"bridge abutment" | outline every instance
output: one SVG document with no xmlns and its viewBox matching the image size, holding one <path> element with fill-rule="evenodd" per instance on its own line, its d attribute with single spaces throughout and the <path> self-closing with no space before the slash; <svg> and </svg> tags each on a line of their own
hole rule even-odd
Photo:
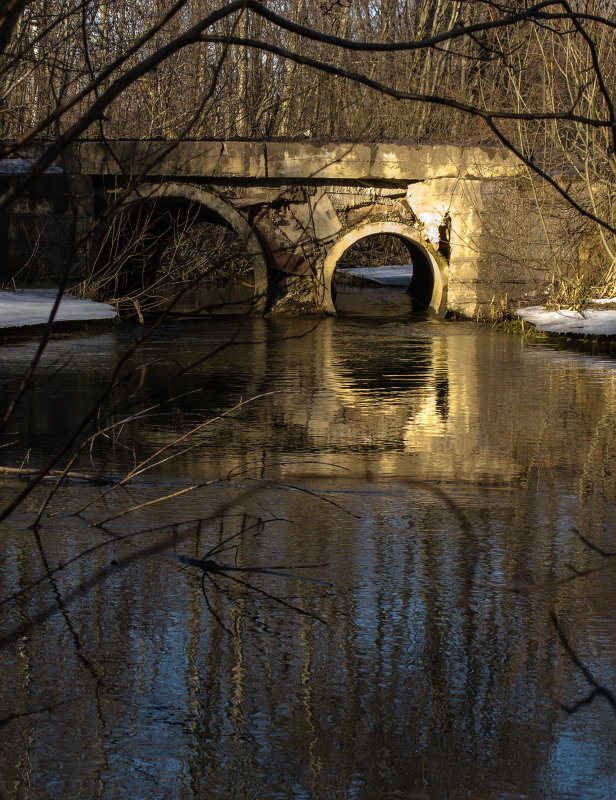
<svg viewBox="0 0 616 800">
<path fill-rule="evenodd" d="M 410 204 L 423 222 L 426 235 L 433 238 L 445 219 L 448 226 L 448 279 L 447 306 L 449 311 L 467 317 L 487 316 L 495 308 L 523 302 L 545 285 L 547 277 L 545 267 L 549 260 L 549 236 L 541 224 L 530 181 L 521 177 L 483 178 L 438 178 L 409 185 L 407 196 Z"/>
</svg>

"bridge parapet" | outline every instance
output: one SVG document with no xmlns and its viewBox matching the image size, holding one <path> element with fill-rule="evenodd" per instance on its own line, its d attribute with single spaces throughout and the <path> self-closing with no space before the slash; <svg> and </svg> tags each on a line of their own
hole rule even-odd
<svg viewBox="0 0 616 800">
<path fill-rule="evenodd" d="M 175 144 L 151 140 L 138 141 L 80 142 L 73 147 L 71 162 L 85 175 L 134 175 L 146 171 L 150 177 L 249 180 L 318 181 L 412 182 L 441 178 L 493 178 L 512 177 L 523 173 L 524 166 L 508 151 L 496 148 L 422 144 L 414 145 L 345 143 L 317 144 L 300 142 L 182 141 Z"/>
</svg>

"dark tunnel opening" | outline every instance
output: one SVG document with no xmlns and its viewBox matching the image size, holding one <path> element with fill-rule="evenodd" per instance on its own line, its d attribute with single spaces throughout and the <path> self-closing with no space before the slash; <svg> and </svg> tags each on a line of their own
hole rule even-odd
<svg viewBox="0 0 616 800">
<path fill-rule="evenodd" d="M 332 297 L 338 314 L 353 316 L 404 316 L 426 311 L 431 306 L 435 285 L 434 271 L 429 257 L 422 247 L 408 238 L 398 234 L 386 233 L 375 233 L 359 239 L 346 249 L 337 262 L 332 281 Z"/>
</svg>

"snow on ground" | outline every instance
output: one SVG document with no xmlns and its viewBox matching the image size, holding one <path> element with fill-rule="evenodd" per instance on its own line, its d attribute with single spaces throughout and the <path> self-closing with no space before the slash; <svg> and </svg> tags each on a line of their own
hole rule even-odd
<svg viewBox="0 0 616 800">
<path fill-rule="evenodd" d="M 30 291 L 4 292 L 0 290 L 0 328 L 20 327 L 47 323 L 55 298 L 55 293 L 48 291 Z M 87 300 L 64 297 L 61 302 L 55 318 L 56 322 L 101 320 L 116 318 L 116 311 L 112 306 Z"/>
<path fill-rule="evenodd" d="M 548 310 L 538 306 L 517 309 L 516 314 L 524 320 L 534 324 L 538 330 L 550 333 L 583 335 L 588 336 L 600 335 L 607 336 L 616 336 L 616 310 L 606 309 L 588 309 L 580 313 L 572 310 Z"/>
<path fill-rule="evenodd" d="M 521 308 L 516 311 L 517 316 L 535 325 L 537 329 L 546 332 L 564 334 L 616 336 L 616 309 L 588 309 L 581 313 L 571 310 L 548 310 L 538 306 Z M 55 292 L 47 290 L 21 290 L 16 292 L 0 292 L 0 328 L 22 327 L 47 323 L 55 298 Z M 88 300 L 63 297 L 55 318 L 56 322 L 106 320 L 116 318 L 116 311 L 113 306 Z"/>
</svg>

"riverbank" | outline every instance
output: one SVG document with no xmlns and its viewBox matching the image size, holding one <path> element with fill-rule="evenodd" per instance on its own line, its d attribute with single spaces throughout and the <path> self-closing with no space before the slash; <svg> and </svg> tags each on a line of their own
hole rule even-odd
<svg viewBox="0 0 616 800">
<path fill-rule="evenodd" d="M 34 327 L 47 325 L 56 297 L 54 290 L 20 290 L 16 292 L 0 291 L 0 334 L 5 335 L 19 334 Z M 63 297 L 54 318 L 54 330 L 59 326 L 72 328 L 93 322 L 112 321 L 118 316 L 113 306 L 84 299 Z"/>
<path fill-rule="evenodd" d="M 540 306 L 525 307 L 514 312 L 515 317 L 534 326 L 536 330 L 547 334 L 580 338 L 616 338 L 616 297 L 594 301 L 591 306 L 580 312 L 566 309 L 551 310 Z M 56 296 L 54 290 L 19 290 L 15 292 L 0 291 L 0 330 L 2 334 L 22 333 L 33 328 L 47 324 Z M 112 305 L 63 296 L 54 319 L 54 329 L 69 328 L 95 322 L 111 321 L 117 319 L 116 309 Z"/>
<path fill-rule="evenodd" d="M 593 301 L 592 305 L 579 312 L 574 310 L 564 309 L 551 310 L 540 306 L 535 306 L 518 309 L 514 314 L 524 321 L 530 323 L 539 331 L 550 334 L 583 337 L 616 337 L 616 297 Z"/>
</svg>

